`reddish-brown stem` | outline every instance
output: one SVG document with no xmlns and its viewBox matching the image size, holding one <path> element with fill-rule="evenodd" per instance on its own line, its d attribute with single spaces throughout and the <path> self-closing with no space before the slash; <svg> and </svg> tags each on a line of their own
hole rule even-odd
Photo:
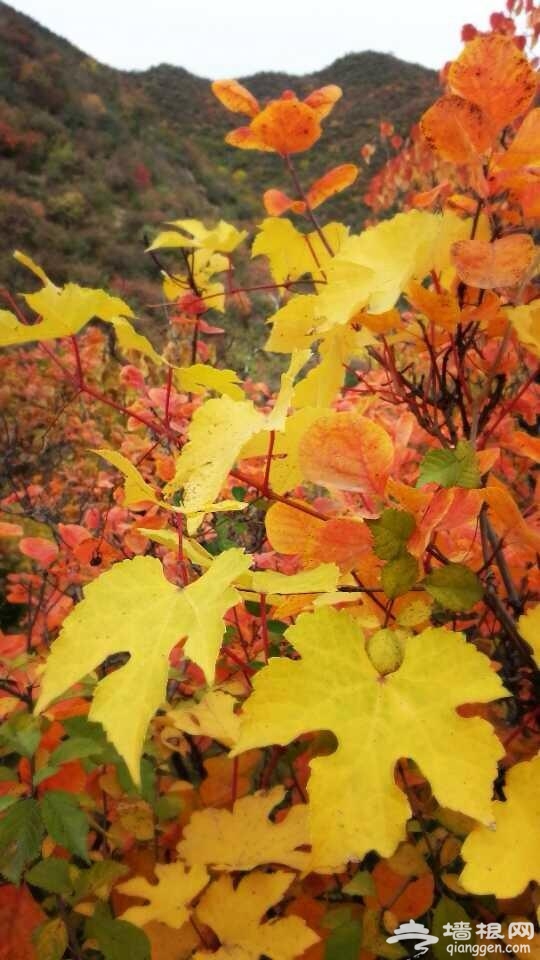
<svg viewBox="0 0 540 960">
<path fill-rule="evenodd" d="M 275 431 L 271 430 L 269 435 L 269 439 L 263 483 L 264 496 L 268 496 L 269 488 L 269 481 L 272 462 L 272 457 L 275 440 Z"/>
</svg>

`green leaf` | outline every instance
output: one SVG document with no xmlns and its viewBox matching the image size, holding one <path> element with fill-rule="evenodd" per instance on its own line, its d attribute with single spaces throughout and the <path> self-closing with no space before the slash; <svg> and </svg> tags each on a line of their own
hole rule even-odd
<svg viewBox="0 0 540 960">
<path fill-rule="evenodd" d="M 445 936 L 444 931 L 445 924 L 464 923 L 468 923 L 472 934 L 471 939 L 467 942 L 471 944 L 475 942 L 474 926 L 464 908 L 457 902 L 443 895 L 439 901 L 433 913 L 433 920 L 430 933 L 439 938 L 439 942 L 433 945 L 432 949 L 435 960 L 448 960 L 448 956 L 447 945 L 454 942 L 452 937 Z"/>
<path fill-rule="evenodd" d="M 8 795 L 0 796 L 0 814 L 6 810 L 19 800 L 19 797 L 15 795 Z"/>
<path fill-rule="evenodd" d="M 390 508 L 383 511 L 380 518 L 366 521 L 373 537 L 375 554 L 382 560 L 393 560 L 405 551 L 405 546 L 415 527 L 415 520 L 413 515 L 406 511 Z"/>
<path fill-rule="evenodd" d="M 434 482 L 445 488 L 457 486 L 470 489 L 479 487 L 481 482 L 474 449 L 470 442 L 465 440 L 459 440 L 454 449 L 440 449 L 430 450 L 424 457 L 421 463 L 417 486 L 422 486 L 429 482 Z"/>
<path fill-rule="evenodd" d="M 80 871 L 74 886 L 74 899 L 79 900 L 91 896 L 96 896 L 101 899 L 107 899 L 116 881 L 126 875 L 130 870 L 123 864 L 110 860 L 94 862 L 90 868 Z"/>
<path fill-rule="evenodd" d="M 170 820 L 176 818 L 182 809 L 183 803 L 180 797 L 176 794 L 170 794 L 168 795 L 159 797 L 157 801 L 154 804 L 154 810 L 157 820 Z"/>
<path fill-rule="evenodd" d="M 61 960 L 68 946 L 68 933 L 64 922 L 60 917 L 56 917 L 47 921 L 39 926 L 32 936 L 37 956 L 37 960 Z"/>
<path fill-rule="evenodd" d="M 93 916 L 86 921 L 85 928 L 86 937 L 97 940 L 100 949 L 106 960 L 151 960 L 150 944 L 146 935 L 143 930 L 125 921 L 113 919 L 105 905 L 99 904 Z"/>
<path fill-rule="evenodd" d="M 371 874 L 366 870 L 360 870 L 355 875 L 343 888 L 343 892 L 350 896 L 371 896 L 375 894 L 375 885 Z"/>
<path fill-rule="evenodd" d="M 48 760 L 49 765 L 53 766 L 57 766 L 75 759 L 81 759 L 99 754 L 101 750 L 101 746 L 96 740 L 84 737 L 73 737 L 62 741 L 57 748 L 53 751 Z"/>
<path fill-rule="evenodd" d="M 360 953 L 362 928 L 359 920 L 350 917 L 350 911 L 344 911 L 340 909 L 328 917 L 329 923 L 325 920 L 325 925 L 331 926 L 332 932 L 326 941 L 325 945 L 324 960 L 357 960 Z"/>
<path fill-rule="evenodd" d="M 469 609 L 483 597 L 482 585 L 475 573 L 467 567 L 458 563 L 450 563 L 445 566 L 434 570 L 421 583 L 434 599 L 446 609 L 456 612 L 464 611 Z"/>
<path fill-rule="evenodd" d="M 28 759 L 34 755 L 41 737 L 40 720 L 29 714 L 18 714 L 2 724 L 0 731 L 0 745 Z"/>
<path fill-rule="evenodd" d="M 84 860 L 88 860 L 87 842 L 88 824 L 86 817 L 73 795 L 65 791 L 47 791 L 40 802 L 41 815 L 47 831 L 56 842 Z"/>
<path fill-rule="evenodd" d="M 67 895 L 73 890 L 73 882 L 70 875 L 70 866 L 68 861 L 55 857 L 50 857 L 39 862 L 26 873 L 25 878 L 26 882 L 50 893 L 55 893 L 61 895 Z"/>
<path fill-rule="evenodd" d="M 26 798 L 19 801 L 11 807 L 0 822 L 0 872 L 5 878 L 13 883 L 18 884 L 26 865 L 39 856 L 41 848 L 41 841 L 44 834 L 44 830 L 38 806 L 35 800 L 30 798 Z"/>
<path fill-rule="evenodd" d="M 406 552 L 385 564 L 381 572 L 381 580 L 384 591 L 388 598 L 393 599 L 409 591 L 415 584 L 418 578 L 419 573 L 418 562 L 410 553 Z"/>
</svg>

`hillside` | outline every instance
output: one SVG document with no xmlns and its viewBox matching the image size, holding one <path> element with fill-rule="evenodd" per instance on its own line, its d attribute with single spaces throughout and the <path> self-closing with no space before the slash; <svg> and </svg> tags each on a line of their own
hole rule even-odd
<svg viewBox="0 0 540 960">
<path fill-rule="evenodd" d="M 234 150 L 222 141 L 233 120 L 213 97 L 209 83 L 177 66 L 162 65 L 141 73 L 117 71 L 101 64 L 0 1 L 0 281 L 15 284 L 19 279 L 9 254 L 16 246 L 38 256 L 56 280 L 70 279 L 93 285 L 114 282 L 120 276 L 128 281 L 128 294 L 143 302 L 156 270 L 144 254 L 144 238 L 168 218 L 194 215 L 211 220 L 219 216 L 249 222 L 262 215 L 261 192 L 265 186 L 287 186 L 278 157 Z M 430 71 L 383 54 L 368 52 L 344 56 L 322 71 L 303 77 L 264 72 L 243 80 L 262 100 L 292 86 L 299 94 L 329 82 L 340 84 L 345 94 L 330 118 L 314 157 L 299 156 L 299 172 L 306 182 L 333 163 L 358 160 L 359 147 L 375 133 L 380 118 L 392 119 L 398 132 L 405 133 L 437 92 L 437 77 Z M 358 227 L 366 214 L 362 201 L 365 178 L 325 210 Z"/>
</svg>

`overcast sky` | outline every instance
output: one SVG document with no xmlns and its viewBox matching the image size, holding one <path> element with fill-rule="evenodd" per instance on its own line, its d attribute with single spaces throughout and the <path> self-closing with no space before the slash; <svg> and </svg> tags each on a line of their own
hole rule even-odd
<svg viewBox="0 0 540 960">
<path fill-rule="evenodd" d="M 182 66 L 203 77 L 224 78 L 241 76 L 262 70 L 283 70 L 293 73 L 310 72 L 328 65 L 339 56 L 368 49 L 391 53 L 407 61 L 417 62 L 437 69 L 459 52 L 461 26 L 468 21 L 485 30 L 490 12 L 505 5 L 495 0 L 318 0 L 134 0 L 14 0 L 12 5 L 70 41 L 101 62 L 124 69 L 142 69 L 164 62 Z"/>
</svg>

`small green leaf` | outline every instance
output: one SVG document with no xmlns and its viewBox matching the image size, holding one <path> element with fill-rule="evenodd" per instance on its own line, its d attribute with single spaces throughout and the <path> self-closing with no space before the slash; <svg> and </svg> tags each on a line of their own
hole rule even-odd
<svg viewBox="0 0 540 960">
<path fill-rule="evenodd" d="M 247 490 L 243 487 L 238 486 L 234 486 L 231 490 L 232 496 L 237 500 L 241 502 L 245 500 Z"/>
<path fill-rule="evenodd" d="M 394 559 L 385 564 L 381 572 L 381 580 L 384 591 L 389 599 L 394 599 L 409 591 L 415 584 L 418 578 L 419 571 L 417 559 L 406 551 Z"/>
<path fill-rule="evenodd" d="M 32 938 L 35 948 L 37 956 L 37 960 L 61 960 L 68 946 L 68 933 L 64 922 L 60 917 L 56 917 L 47 921 L 39 926 L 33 934 Z"/>
<path fill-rule="evenodd" d="M 50 893 L 55 893 L 63 896 L 69 894 L 73 888 L 73 883 L 70 874 L 70 866 L 68 861 L 55 857 L 50 857 L 39 862 L 26 873 L 25 878 L 26 882 Z"/>
<path fill-rule="evenodd" d="M 101 899 L 107 899 L 116 881 L 126 875 L 130 870 L 124 865 L 110 859 L 93 863 L 91 867 L 80 871 L 74 886 L 74 900 L 79 900 L 91 896 L 96 896 Z"/>
<path fill-rule="evenodd" d="M 393 560 L 405 551 L 405 547 L 408 540 L 415 528 L 415 520 L 413 515 L 406 511 L 390 508 L 383 511 L 380 518 L 366 521 L 373 537 L 375 554 L 382 560 Z"/>
<path fill-rule="evenodd" d="M 143 930 L 125 921 L 113 919 L 105 905 L 99 904 L 92 917 L 88 919 L 85 925 L 85 933 L 87 938 L 97 940 L 100 949 L 106 960 L 151 960 L 150 944 L 146 935 Z"/>
<path fill-rule="evenodd" d="M 471 944 L 475 942 L 474 926 L 464 908 L 456 901 L 446 897 L 442 896 L 433 913 L 433 920 L 430 933 L 439 938 L 439 942 L 433 945 L 432 949 L 435 960 L 448 960 L 447 944 L 455 942 L 452 937 L 445 936 L 444 930 L 445 924 L 451 924 L 452 926 L 456 923 L 467 924 L 472 935 L 468 943 Z"/>
<path fill-rule="evenodd" d="M 35 800 L 30 798 L 25 798 L 10 807 L 0 823 L 0 872 L 5 878 L 13 883 L 18 884 L 25 867 L 39 856 L 44 829 L 38 806 Z"/>
<path fill-rule="evenodd" d="M 350 917 L 343 911 L 339 910 L 331 921 L 332 932 L 326 941 L 325 945 L 324 960 L 357 960 L 360 953 L 362 928 L 359 920 Z"/>
<path fill-rule="evenodd" d="M 82 737 L 73 737 L 62 741 L 49 757 L 48 763 L 53 766 L 57 766 L 75 759 L 81 759 L 99 754 L 101 749 L 100 745 L 93 739 Z"/>
<path fill-rule="evenodd" d="M 18 714 L 3 723 L 0 732 L 0 745 L 27 758 L 33 757 L 41 737 L 40 720 L 29 714 Z"/>
<path fill-rule="evenodd" d="M 60 790 L 46 792 L 40 802 L 41 815 L 47 831 L 56 842 L 84 860 L 88 860 L 87 840 L 88 830 L 87 818 L 72 794 Z"/>
<path fill-rule="evenodd" d="M 371 896 L 375 894 L 375 886 L 372 875 L 366 870 L 360 870 L 355 875 L 343 888 L 343 892 L 350 896 Z"/>
<path fill-rule="evenodd" d="M 470 489 L 479 487 L 481 481 L 474 448 L 469 441 L 459 440 L 454 449 L 436 449 L 428 451 L 421 463 L 417 486 L 422 486 L 429 482 L 434 482 L 445 488 L 457 486 Z"/>
<path fill-rule="evenodd" d="M 159 797 L 154 806 L 154 810 L 157 820 L 170 820 L 176 818 L 182 809 L 183 805 L 181 798 L 176 794 L 171 794 Z"/>
<path fill-rule="evenodd" d="M 19 797 L 15 795 L 11 795 L 7 794 L 7 795 L 0 796 L 0 813 L 2 813 L 10 807 L 19 800 Z"/>
<path fill-rule="evenodd" d="M 467 611 L 482 598 L 483 592 L 482 585 L 475 573 L 467 567 L 458 563 L 450 563 L 445 566 L 434 570 L 425 578 L 422 584 L 434 599 L 445 608 L 454 612 Z"/>
</svg>

